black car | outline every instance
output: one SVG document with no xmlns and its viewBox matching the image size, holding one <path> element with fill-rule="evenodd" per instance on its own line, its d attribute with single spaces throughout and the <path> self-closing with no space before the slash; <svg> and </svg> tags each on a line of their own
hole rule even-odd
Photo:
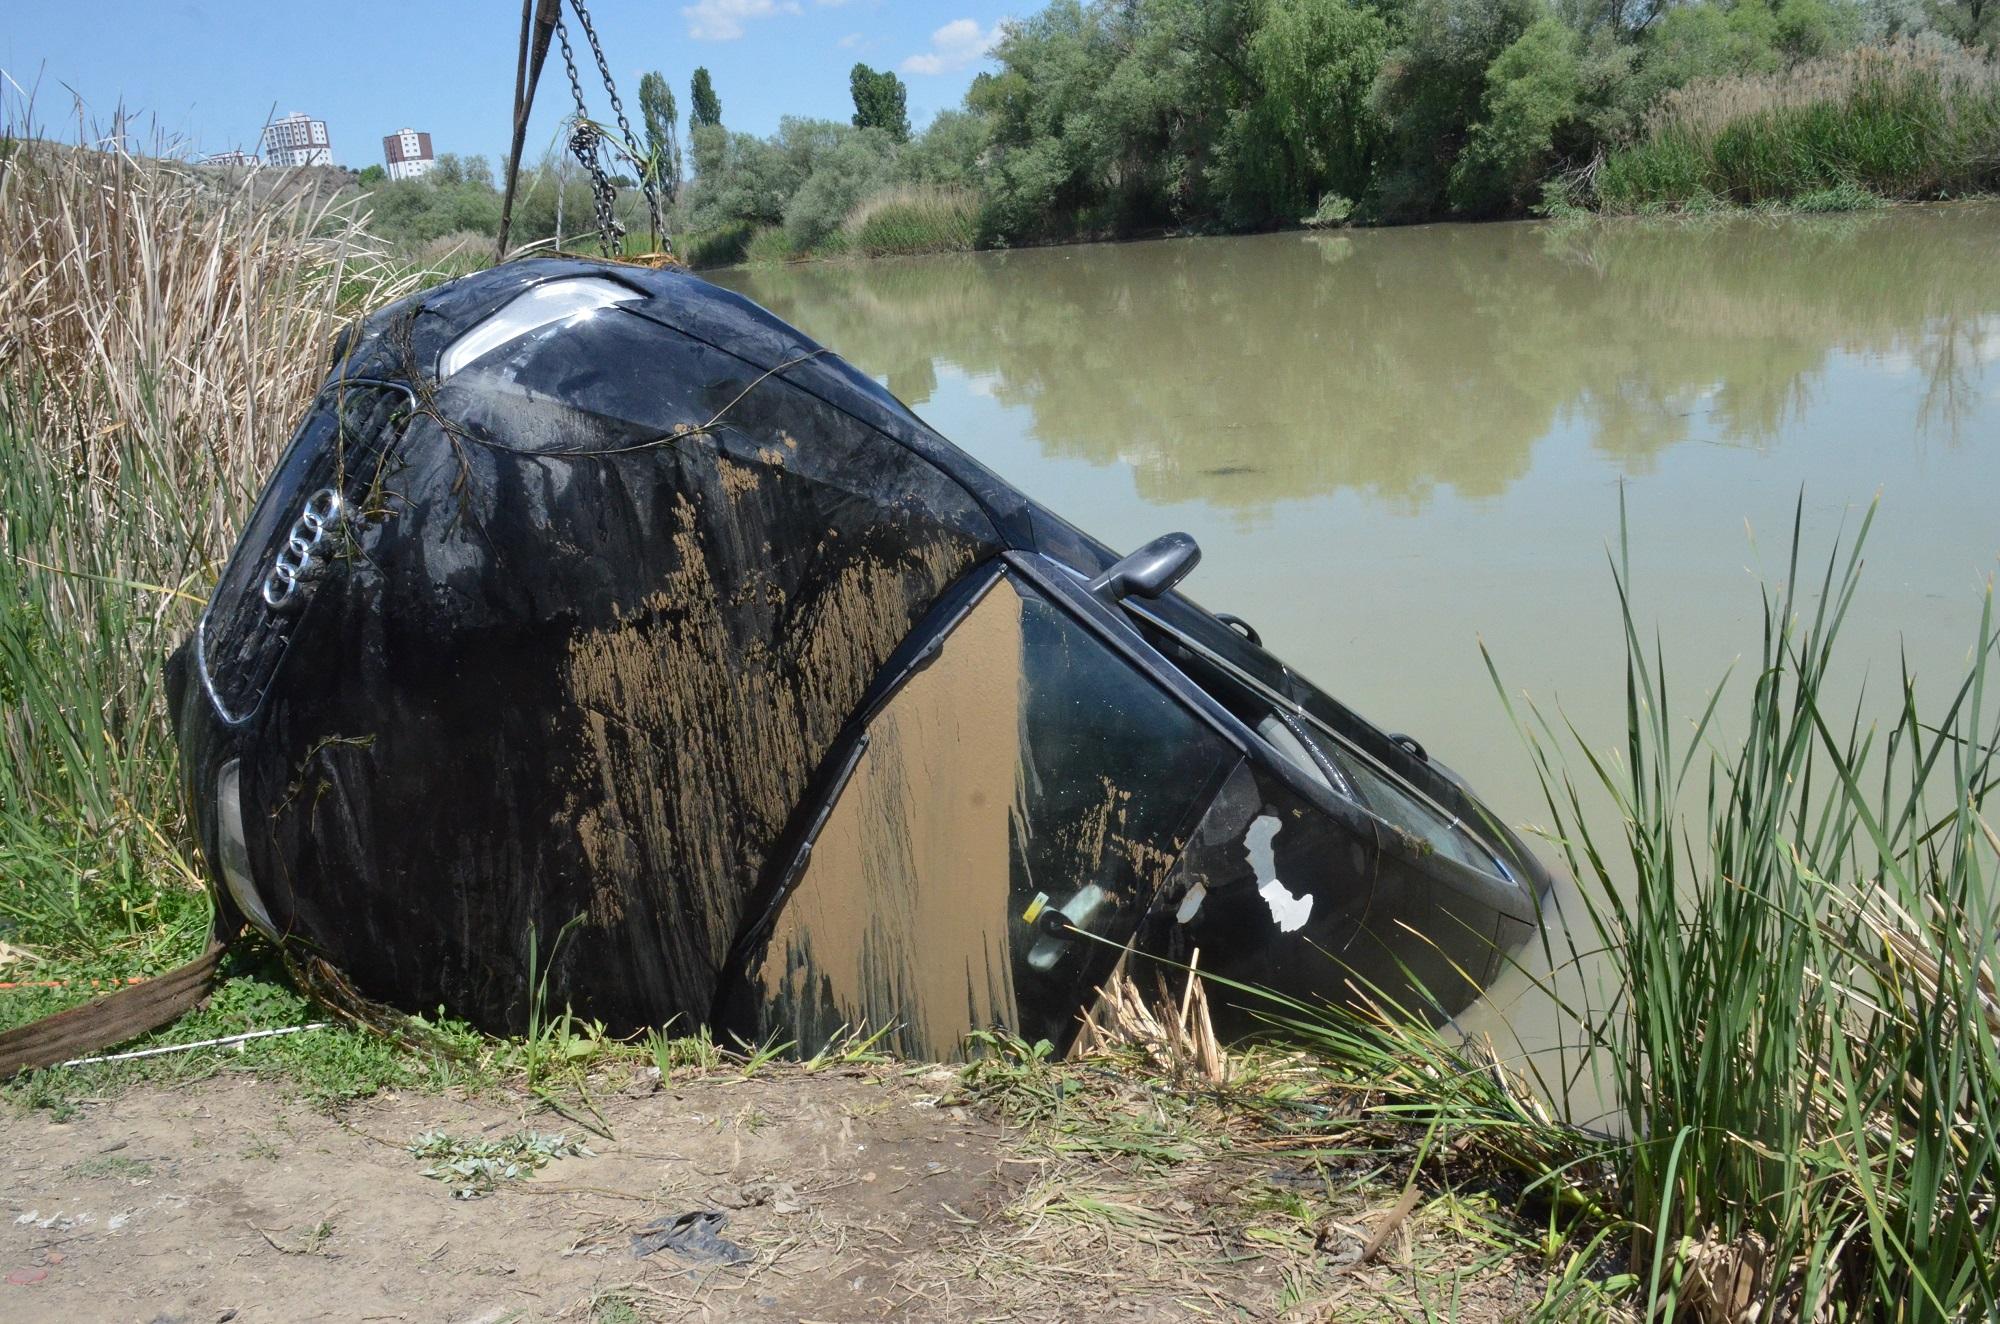
<svg viewBox="0 0 2000 1324">
<path fill-rule="evenodd" d="M 1126 947 L 1309 1001 L 1420 990 L 1441 1014 L 1465 1003 L 1534 925 L 1546 874 L 1522 844 L 1414 741 L 1377 731 L 1261 649 L 1247 624 L 1211 614 L 1172 589 L 1199 557 L 1191 539 L 1171 534 L 1122 559 L 956 449 L 868 378 L 749 302 L 681 271 L 534 259 L 458 279 L 377 313 L 335 347 L 335 364 L 264 493 L 193 637 L 169 667 L 184 773 L 231 915 L 328 962 L 371 998 L 506 1030 L 523 1024 L 532 982 L 547 977 L 550 1000 L 620 1030 L 678 1022 L 814 1050 L 843 1029 L 894 1027 L 887 1041 L 907 1055 L 951 1056 L 971 1029 L 999 1026 L 1062 1046 Z M 1254 1028 L 1255 999 L 1222 997 L 1225 1032 Z"/>
</svg>

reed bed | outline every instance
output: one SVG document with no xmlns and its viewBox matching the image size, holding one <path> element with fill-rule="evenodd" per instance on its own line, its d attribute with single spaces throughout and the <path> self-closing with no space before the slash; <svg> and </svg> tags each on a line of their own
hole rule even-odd
<svg viewBox="0 0 2000 1324">
<path fill-rule="evenodd" d="M 2000 646 L 1989 597 L 1967 664 L 1936 709 L 1923 709 L 1907 673 L 1879 725 L 1832 709 L 1843 628 L 1859 577 L 1867 523 L 1816 572 L 1802 561 L 1797 525 L 1787 578 L 1765 595 L 1762 649 L 1747 684 L 1741 741 L 1713 738 L 1726 686 L 1693 711 L 1679 710 L 1657 643 L 1649 649 L 1634 621 L 1628 555 L 1616 567 L 1627 638 L 1627 729 L 1620 757 L 1605 756 L 1531 707 L 1519 710 L 1562 854 L 1582 889 L 1588 923 L 1571 925 L 1608 956 L 1612 989 L 1600 1012 L 1576 1009 L 1621 1113 L 1626 1140 L 1605 1149 L 1631 1268 L 1647 1314 L 1706 1319 L 1988 1319 L 2000 1305 L 2000 1009 L 1994 974 L 2000 934 L 2000 842 L 1988 811 L 2000 734 L 1988 681 Z M 1608 840 L 1585 808 L 1593 796 L 1610 804 L 1624 831 Z"/>
<path fill-rule="evenodd" d="M 867 199 L 843 223 L 847 251 L 862 256 L 913 255 L 971 251 L 978 240 L 979 201 L 970 190 L 904 184 Z"/>
<path fill-rule="evenodd" d="M 192 914 L 181 900 L 194 894 L 165 709 L 162 661 L 188 630 L 256 490 L 328 365 L 332 336 L 350 314 L 413 288 L 417 275 L 389 263 L 350 212 L 308 191 L 218 182 L 213 175 L 127 149 L 126 125 L 76 147 L 36 132 L 25 107 L 12 106 L 0 131 L 10 147 L 0 166 L 0 406 L 0 881 L 0 915 L 16 941 L 80 951 L 159 932 L 162 916 Z"/>
<path fill-rule="evenodd" d="M 1609 157 L 1595 180 L 1599 199 L 1608 210 L 1629 211 L 1726 203 L 1757 204 L 1836 196 L 1840 190 L 1896 199 L 1936 198 L 2000 188 L 2000 65 L 1973 50 L 1906 38 L 1885 45 L 1860 47 L 1773 73 L 1699 79 L 1668 93 L 1649 111 L 1638 143 Z"/>
</svg>

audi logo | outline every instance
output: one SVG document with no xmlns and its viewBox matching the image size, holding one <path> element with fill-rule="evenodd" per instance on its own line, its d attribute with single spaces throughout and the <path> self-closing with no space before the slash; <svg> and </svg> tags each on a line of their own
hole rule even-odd
<svg viewBox="0 0 2000 1324">
<path fill-rule="evenodd" d="M 263 583 L 261 596 L 272 610 L 285 611 L 298 604 L 302 587 L 322 571 L 333 549 L 332 545 L 341 528 L 345 508 L 341 495 L 333 489 L 327 488 L 316 492 L 307 499 Z"/>
</svg>

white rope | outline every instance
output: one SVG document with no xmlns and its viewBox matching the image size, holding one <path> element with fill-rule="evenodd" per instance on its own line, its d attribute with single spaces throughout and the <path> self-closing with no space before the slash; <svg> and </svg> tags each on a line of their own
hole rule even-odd
<svg viewBox="0 0 2000 1324">
<path fill-rule="evenodd" d="M 260 1030 L 185 1044 L 171 1045 L 103 1056 L 73 1059 L 57 1064 L 64 1067 L 70 1067 L 136 1059 L 209 1047 L 218 1047 L 240 1044 L 259 1038 L 293 1034 L 328 1027 L 329 1023 L 316 1022 L 299 1026 Z"/>
</svg>

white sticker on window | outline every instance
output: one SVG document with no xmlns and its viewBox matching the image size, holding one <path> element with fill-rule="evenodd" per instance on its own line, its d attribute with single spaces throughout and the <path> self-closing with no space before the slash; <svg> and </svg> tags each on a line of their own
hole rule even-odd
<svg viewBox="0 0 2000 1324">
<path fill-rule="evenodd" d="M 1303 927 L 1309 919 L 1314 900 L 1312 894 L 1294 895 L 1277 879 L 1273 842 L 1282 825 L 1275 816 L 1266 814 L 1253 821 L 1244 838 L 1249 862 L 1258 880 L 1259 890 L 1281 932 L 1293 932 Z"/>
</svg>

